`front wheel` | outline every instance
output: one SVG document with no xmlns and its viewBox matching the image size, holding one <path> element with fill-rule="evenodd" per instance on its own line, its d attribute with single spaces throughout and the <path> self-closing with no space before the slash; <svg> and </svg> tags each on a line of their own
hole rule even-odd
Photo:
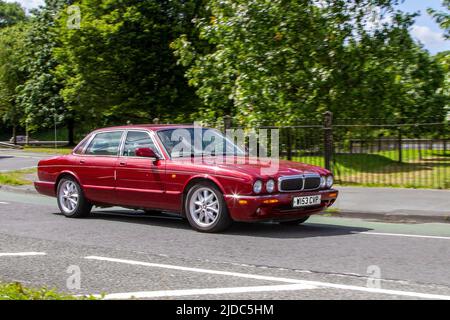
<svg viewBox="0 0 450 320">
<path fill-rule="evenodd" d="M 310 217 L 311 216 L 306 216 L 300 219 L 293 220 L 287 221 L 280 221 L 279 223 L 283 225 L 295 226 L 303 223 L 307 221 Z"/>
<path fill-rule="evenodd" d="M 196 230 L 202 232 L 219 232 L 227 229 L 232 224 L 232 220 L 229 215 L 227 207 L 221 192 L 213 183 L 203 182 L 195 185 L 190 189 L 186 197 L 184 206 L 187 219 L 192 227 Z"/>
<path fill-rule="evenodd" d="M 86 199 L 80 186 L 73 178 L 62 178 L 58 184 L 57 193 L 57 200 L 60 211 L 67 217 L 72 218 L 76 218 L 88 216 L 91 212 L 92 206 Z"/>
</svg>

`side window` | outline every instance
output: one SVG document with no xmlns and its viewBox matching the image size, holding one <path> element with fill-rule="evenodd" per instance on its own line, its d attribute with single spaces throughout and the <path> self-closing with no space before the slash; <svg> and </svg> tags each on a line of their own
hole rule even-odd
<svg viewBox="0 0 450 320">
<path fill-rule="evenodd" d="M 125 156 L 136 156 L 135 150 L 139 148 L 150 148 L 156 152 L 156 147 L 151 138 L 147 132 L 137 131 L 129 131 L 126 138 L 122 155 Z"/>
<path fill-rule="evenodd" d="M 120 144 L 123 131 L 117 131 L 113 132 L 97 133 L 89 145 L 85 153 L 87 155 L 107 155 L 114 156 L 118 154 Z"/>
</svg>

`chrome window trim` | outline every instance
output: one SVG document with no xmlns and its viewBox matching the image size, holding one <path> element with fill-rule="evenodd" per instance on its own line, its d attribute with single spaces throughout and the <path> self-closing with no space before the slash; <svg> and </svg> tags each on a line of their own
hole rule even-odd
<svg viewBox="0 0 450 320">
<path fill-rule="evenodd" d="M 150 136 L 152 139 L 154 143 L 158 150 L 159 156 L 163 159 L 161 160 L 166 160 L 166 157 L 160 146 L 160 143 L 158 143 L 159 141 L 155 131 L 151 130 L 144 130 L 148 132 L 149 132 Z"/>
<path fill-rule="evenodd" d="M 166 147 L 158 135 L 159 130 L 160 131 L 168 130 L 170 129 L 160 129 L 156 131 L 153 131 L 153 132 L 155 139 L 159 139 L 157 140 L 161 142 L 160 143 L 164 149 L 165 153 L 167 154 L 170 160 L 172 160 L 172 157 L 171 153 L 168 152 Z"/>
<path fill-rule="evenodd" d="M 277 188 L 278 186 L 278 191 L 284 193 L 295 192 L 304 191 L 305 183 L 305 178 L 309 177 L 318 178 L 320 179 L 320 174 L 308 173 L 310 174 L 306 174 L 287 176 L 283 176 L 278 178 L 278 183 Z M 282 181 L 289 180 L 299 179 L 301 178 L 303 183 L 301 189 L 293 190 L 283 190 L 281 189 L 281 185 Z M 309 189 L 305 191 L 312 191 L 319 190 L 320 188 L 320 184 L 319 187 L 314 189 Z"/>
<path fill-rule="evenodd" d="M 120 129 L 116 130 L 104 130 L 91 133 L 91 136 L 80 154 L 76 154 L 77 156 L 90 157 L 113 157 L 117 158 L 121 148 L 121 146 L 123 142 L 124 134 L 126 131 L 126 129 Z M 96 155 L 86 154 L 86 152 L 92 141 L 98 134 L 106 133 L 110 133 L 111 132 L 122 132 L 122 135 L 120 140 L 119 145 L 118 153 L 115 155 Z"/>
<path fill-rule="evenodd" d="M 87 145 L 89 144 L 92 137 L 92 133 L 90 133 L 84 137 L 73 149 L 71 153 L 73 155 L 83 155 Z M 79 153 L 75 153 L 75 151 L 79 145 L 83 145 L 83 147 L 77 152 Z"/>
</svg>

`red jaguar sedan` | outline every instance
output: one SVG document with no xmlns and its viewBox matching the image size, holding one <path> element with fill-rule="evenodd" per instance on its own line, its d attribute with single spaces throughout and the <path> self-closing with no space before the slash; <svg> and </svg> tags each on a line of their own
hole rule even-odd
<svg viewBox="0 0 450 320">
<path fill-rule="evenodd" d="M 34 186 L 41 194 L 56 197 L 59 208 L 66 217 L 75 218 L 88 216 L 93 206 L 104 207 L 118 206 L 150 212 L 161 211 L 176 213 L 186 218 L 194 229 L 203 232 L 219 232 L 230 226 L 233 221 L 277 221 L 288 224 L 301 224 L 311 216 L 334 204 L 339 191 L 332 189 L 333 177 L 328 170 L 310 165 L 280 160 L 275 171 L 270 174 L 262 170 L 271 164 L 258 158 L 250 157 L 246 151 L 218 131 L 204 128 L 197 134 L 194 126 L 169 125 L 131 125 L 100 129 L 91 133 L 76 146 L 71 154 L 43 160 L 38 163 L 38 179 Z M 205 141 L 226 141 L 213 151 Z"/>
</svg>

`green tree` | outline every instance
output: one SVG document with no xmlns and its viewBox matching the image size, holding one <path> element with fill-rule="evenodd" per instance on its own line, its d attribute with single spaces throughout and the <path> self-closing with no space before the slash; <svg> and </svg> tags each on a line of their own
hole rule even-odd
<svg viewBox="0 0 450 320">
<path fill-rule="evenodd" d="M 109 0 L 87 0 L 73 3 L 79 6 L 82 16 L 80 29 L 69 29 L 66 24 L 67 15 L 63 15 L 60 20 L 60 39 L 62 46 L 56 50 L 57 56 L 61 63 L 58 67 L 58 74 L 64 81 L 63 97 L 70 108 L 88 119 L 91 126 L 105 125 L 129 121 L 134 122 L 148 122 L 157 117 L 163 121 L 186 119 L 188 114 L 198 108 L 199 102 L 192 88 L 188 87 L 184 75 L 185 70 L 176 64 L 176 60 L 169 46 L 174 39 L 193 28 L 191 21 L 201 10 L 202 1 L 140 0 L 121 1 Z"/>
<path fill-rule="evenodd" d="M 437 54 L 434 58 L 436 62 L 440 65 L 443 71 L 444 75 L 444 81 L 442 85 L 441 91 L 444 98 L 446 102 L 446 107 L 447 115 L 450 115 L 450 51 L 445 51 Z"/>
<path fill-rule="evenodd" d="M 15 101 L 17 94 L 16 87 L 25 80 L 25 71 L 23 67 L 23 61 L 21 53 L 24 48 L 24 34 L 26 27 L 24 24 L 26 17 L 24 9 L 17 3 L 10 3 L 0 0 L 0 121 L 13 128 L 13 139 L 16 140 L 16 129 L 22 114 L 21 109 L 17 106 Z"/>
<path fill-rule="evenodd" d="M 442 4 L 447 10 L 447 12 L 441 11 L 434 9 L 430 8 L 428 9 L 428 13 L 434 17 L 442 29 L 445 30 L 445 37 L 450 40 L 450 12 L 449 14 L 450 8 L 450 0 L 443 0 Z"/>
<path fill-rule="evenodd" d="M 17 92 L 17 87 L 24 83 L 27 77 L 27 73 L 24 67 L 24 61 L 22 53 L 25 47 L 25 35 L 27 30 L 27 26 L 23 24 L 16 25 L 0 29 L 0 116 L 0 120 L 8 126 L 13 128 L 13 138 L 16 139 L 16 130 L 19 125 L 20 120 L 23 116 L 23 110 L 16 104 Z"/>
<path fill-rule="evenodd" d="M 23 120 L 23 124 L 27 126 L 29 130 L 34 131 L 40 129 L 53 127 L 55 123 L 67 125 L 68 129 L 69 144 L 74 144 L 74 128 L 73 113 L 67 109 L 60 92 L 63 88 L 61 80 L 56 77 L 55 72 L 56 68 L 59 64 L 54 54 L 54 50 L 59 46 L 58 35 L 56 27 L 58 16 L 63 8 L 70 1 L 60 0 L 46 0 L 45 5 L 38 10 L 34 11 L 30 23 L 30 27 L 27 33 L 25 47 L 22 51 L 25 58 L 25 64 L 28 76 L 25 82 L 17 88 L 18 93 L 17 100 L 18 104 L 25 114 Z"/>
<path fill-rule="evenodd" d="M 324 110 L 332 110 L 339 118 L 382 118 L 417 116 L 423 115 L 425 111 L 431 114 L 442 114 L 442 100 L 435 95 L 442 79 L 441 70 L 411 38 L 407 29 L 412 25 L 414 16 L 395 11 L 393 6 L 397 1 L 382 0 L 343 1 L 257 0 L 210 0 L 209 5 L 211 16 L 197 21 L 200 39 L 209 43 L 211 48 L 205 51 L 203 47 L 198 51 L 198 40 L 185 34 L 172 44 L 180 63 L 188 67 L 187 76 L 206 106 L 199 114 L 213 122 L 225 114 L 232 114 L 239 124 L 292 124 L 299 118 L 321 118 Z"/>
<path fill-rule="evenodd" d="M 26 20 L 26 16 L 24 10 L 18 2 L 10 3 L 8 3 L 2 0 L 0 0 L 0 28 L 4 28 L 5 27 L 14 25 L 20 22 L 22 22 Z"/>
</svg>

